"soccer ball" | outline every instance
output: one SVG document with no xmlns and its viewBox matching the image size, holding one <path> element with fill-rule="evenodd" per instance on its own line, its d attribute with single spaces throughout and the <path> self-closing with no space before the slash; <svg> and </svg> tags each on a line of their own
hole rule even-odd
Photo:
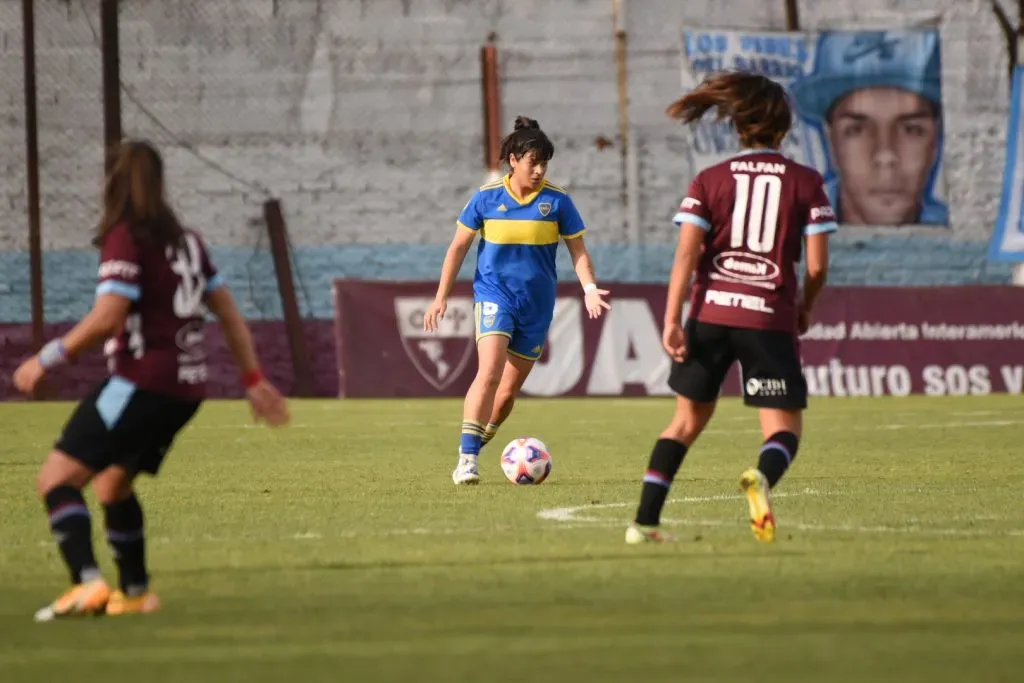
<svg viewBox="0 0 1024 683">
<path fill-rule="evenodd" d="M 551 458 L 546 445 L 538 439 L 530 437 L 524 437 L 512 441 L 504 448 L 501 459 L 501 467 L 506 477 L 513 485 L 540 485 L 548 476 L 552 468 Z"/>
</svg>

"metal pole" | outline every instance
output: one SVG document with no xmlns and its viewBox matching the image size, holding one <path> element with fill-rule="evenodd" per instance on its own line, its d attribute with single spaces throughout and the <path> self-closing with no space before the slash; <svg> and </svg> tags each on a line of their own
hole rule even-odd
<svg viewBox="0 0 1024 683">
<path fill-rule="evenodd" d="M 500 168 L 501 116 L 499 73 L 496 40 L 496 34 L 491 33 L 486 44 L 481 47 L 481 75 L 484 127 L 484 164 L 489 174 L 489 180 L 498 177 Z"/>
<path fill-rule="evenodd" d="M 287 229 L 279 200 L 271 199 L 264 202 L 263 208 L 279 290 L 290 349 L 295 382 L 293 394 L 299 397 L 310 397 L 314 395 L 314 385 L 312 372 L 311 359 L 306 342 L 304 326 L 298 306 L 291 267 L 287 237 Z"/>
<path fill-rule="evenodd" d="M 627 35 L 625 27 L 623 0 L 613 0 L 613 26 L 615 46 L 614 55 L 616 66 L 618 106 L 620 137 L 623 148 L 622 152 L 624 157 L 629 136 L 628 97 L 627 42 Z"/>
<path fill-rule="evenodd" d="M 787 30 L 792 31 L 799 31 L 800 29 L 799 13 L 798 0 L 785 0 L 785 9 Z"/>
<path fill-rule="evenodd" d="M 629 112 L 628 39 L 625 0 L 613 0 L 613 21 L 614 53 L 616 65 L 619 134 L 621 147 L 621 160 L 623 172 L 623 198 L 626 208 L 626 234 L 628 243 L 631 247 L 631 274 L 634 279 L 639 279 L 643 269 L 643 262 L 640 243 L 641 223 L 639 204 L 639 159 L 633 143 Z"/>
<path fill-rule="evenodd" d="M 42 257 L 38 138 L 34 0 L 23 0 L 23 46 L 27 181 L 29 224 L 30 277 L 31 299 L 32 337 L 33 351 L 38 351 L 44 343 L 44 311 Z"/>
<path fill-rule="evenodd" d="M 121 103 L 120 96 L 119 32 L 118 9 L 120 0 L 102 0 L 101 7 L 102 86 L 103 92 L 104 140 L 106 168 L 108 172 L 113 159 L 111 152 L 122 139 Z"/>
</svg>

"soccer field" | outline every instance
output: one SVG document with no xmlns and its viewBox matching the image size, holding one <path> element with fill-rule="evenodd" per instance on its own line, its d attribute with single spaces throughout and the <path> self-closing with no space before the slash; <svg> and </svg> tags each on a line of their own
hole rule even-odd
<svg viewBox="0 0 1024 683">
<path fill-rule="evenodd" d="M 459 401 L 294 401 L 294 426 L 284 432 L 253 428 L 244 403 L 211 401 L 179 439 L 158 480 L 142 481 L 153 583 L 165 610 L 150 616 L 35 624 L 31 614 L 63 589 L 66 579 L 33 486 L 36 470 L 71 407 L 67 404 L 0 405 L 0 489 L 3 548 L 0 554 L 0 681 L 446 681 L 830 681 L 1018 681 L 1024 662 L 1024 471 L 1020 461 L 1024 419 L 1018 396 L 981 398 L 814 399 L 796 465 L 777 491 L 778 541 L 770 547 L 755 543 L 737 487 L 740 471 L 754 463 L 760 441 L 755 412 L 724 400 L 710 429 L 687 457 L 666 510 L 675 545 L 628 547 L 623 542 L 651 444 L 672 410 L 671 400 L 522 400 L 496 442 L 527 434 L 544 439 L 552 451 L 554 470 L 542 487 L 512 487 L 501 476 L 496 446 L 484 450 L 481 486 L 456 489 L 449 478 L 458 448 Z M 93 505 L 97 552 L 110 579 L 115 576 L 102 535 L 102 517 Z"/>
</svg>

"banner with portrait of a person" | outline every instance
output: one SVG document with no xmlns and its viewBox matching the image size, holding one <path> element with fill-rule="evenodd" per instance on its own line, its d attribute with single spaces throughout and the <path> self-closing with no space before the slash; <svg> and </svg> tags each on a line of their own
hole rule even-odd
<svg viewBox="0 0 1024 683">
<path fill-rule="evenodd" d="M 740 70 L 760 72 L 787 87 L 794 109 L 794 128 L 782 147 L 783 154 L 821 171 L 840 223 L 863 226 L 949 226 L 942 170 L 943 130 L 940 38 L 937 29 L 903 29 L 882 31 L 825 31 L 814 33 L 684 30 L 683 89 L 694 87 L 706 74 L 720 70 Z M 723 125 L 705 120 L 694 132 L 694 173 L 734 153 L 736 144 L 721 129 Z M 717 127 L 712 137 L 701 126 Z"/>
<path fill-rule="evenodd" d="M 989 244 L 988 258 L 993 261 L 1024 263 L 1024 67 L 1018 65 L 1014 70 L 1007 132 L 1005 164 L 1000 208 L 995 228 Z"/>
</svg>

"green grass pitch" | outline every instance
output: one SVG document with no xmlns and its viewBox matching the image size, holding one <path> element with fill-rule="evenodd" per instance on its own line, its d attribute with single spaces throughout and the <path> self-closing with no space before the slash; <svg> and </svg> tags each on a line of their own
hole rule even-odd
<svg viewBox="0 0 1024 683">
<path fill-rule="evenodd" d="M 670 399 L 523 400 L 482 459 L 484 481 L 473 489 L 451 484 L 462 407 L 456 401 L 294 401 L 294 427 L 281 432 L 252 427 L 244 403 L 211 401 L 179 439 L 157 480 L 143 480 L 138 488 L 147 513 L 150 567 L 165 610 L 152 616 L 34 624 L 30 615 L 64 588 L 66 579 L 33 487 L 36 470 L 71 407 L 67 404 L 4 404 L 0 410 L 0 681 L 189 681 L 329 681 L 550 682 L 661 681 L 912 682 L 1019 681 L 1024 665 L 1024 419 L 1019 397 L 822 399 L 812 401 L 799 457 L 777 492 L 779 540 L 767 548 L 753 541 L 737 486 L 740 472 L 754 463 L 760 440 L 755 413 L 728 399 L 682 468 L 665 514 L 677 544 L 628 548 L 623 542 L 650 447 L 672 410 Z M 553 475 L 539 488 L 506 484 L 497 462 L 500 445 L 521 434 L 541 437 L 553 451 Z M 97 509 L 93 506 L 97 551 L 108 577 L 115 577 Z"/>
</svg>

